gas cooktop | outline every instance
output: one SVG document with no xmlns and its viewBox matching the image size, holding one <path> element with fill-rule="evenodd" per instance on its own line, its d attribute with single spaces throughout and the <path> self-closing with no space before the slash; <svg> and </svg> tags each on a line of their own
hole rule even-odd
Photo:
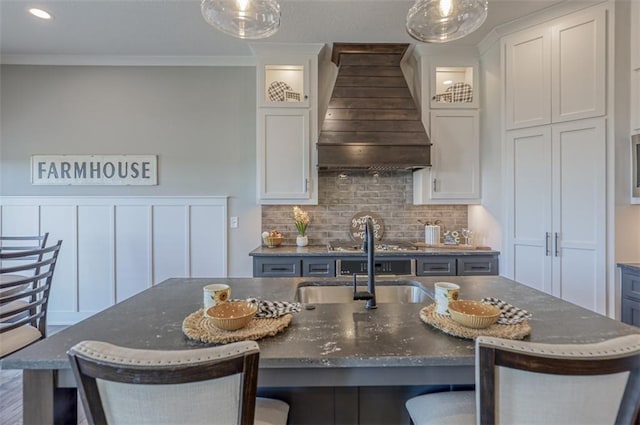
<svg viewBox="0 0 640 425">
<path fill-rule="evenodd" d="M 418 248 L 412 243 L 404 241 L 384 241 L 386 242 L 378 241 L 375 247 L 376 252 L 385 251 L 414 251 Z M 359 252 L 363 251 L 363 245 L 352 241 L 330 241 L 328 244 L 328 250 L 336 252 Z"/>
</svg>

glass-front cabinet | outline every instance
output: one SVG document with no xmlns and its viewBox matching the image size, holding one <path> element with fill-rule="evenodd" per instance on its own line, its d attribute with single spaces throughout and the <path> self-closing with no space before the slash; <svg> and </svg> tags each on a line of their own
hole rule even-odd
<svg viewBox="0 0 640 425">
<path fill-rule="evenodd" d="M 267 107 L 309 107 L 309 68 L 310 64 L 306 61 L 294 60 L 288 60 L 284 58 L 280 60 L 260 61 L 258 69 L 260 76 L 258 80 L 259 87 L 258 89 L 260 106 Z"/>
<path fill-rule="evenodd" d="M 431 79 L 430 84 L 431 90 L 430 103 L 431 109 L 448 108 L 478 108 L 478 69 L 477 62 L 467 62 L 455 59 L 444 59 L 441 61 L 434 61 L 431 66 Z"/>
</svg>

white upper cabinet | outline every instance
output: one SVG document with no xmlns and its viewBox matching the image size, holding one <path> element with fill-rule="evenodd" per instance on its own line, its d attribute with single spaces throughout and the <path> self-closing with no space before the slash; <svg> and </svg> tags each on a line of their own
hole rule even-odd
<svg viewBox="0 0 640 425">
<path fill-rule="evenodd" d="M 605 115 L 606 87 L 606 56 L 605 52 L 606 35 L 605 30 L 606 10 L 598 10 L 579 15 L 565 18 L 552 27 L 552 91 L 552 123 Z"/>
<path fill-rule="evenodd" d="M 551 123 L 551 34 L 547 28 L 536 28 L 531 30 L 521 32 L 505 39 L 506 87 L 506 128 L 511 129 Z"/>
<path fill-rule="evenodd" d="M 259 106 L 264 107 L 303 107 L 308 108 L 310 95 L 309 78 L 310 60 L 298 58 L 284 57 L 266 59 L 262 58 L 258 62 L 258 98 Z"/>
<path fill-rule="evenodd" d="M 306 109 L 260 108 L 258 122 L 258 164 L 259 198 L 264 201 L 275 201 L 275 203 L 283 203 L 287 200 L 306 200 L 310 198 L 309 129 L 310 112 Z"/>
<path fill-rule="evenodd" d="M 421 94 L 423 100 L 422 120 L 429 132 L 431 143 L 431 167 L 413 172 L 413 204 L 476 204 L 480 202 L 480 157 L 479 124 L 479 67 L 477 57 L 471 52 L 465 56 L 439 56 L 426 53 L 421 58 L 422 81 Z"/>
<path fill-rule="evenodd" d="M 606 10 L 600 8 L 562 18 L 547 24 L 514 34 L 504 38 L 504 61 L 506 69 L 505 119 L 506 129 L 514 129 L 605 115 L 606 93 Z"/>
<path fill-rule="evenodd" d="M 479 103 L 478 89 L 479 87 L 478 62 L 473 60 L 469 60 L 458 58 L 434 58 L 430 67 L 430 106 L 432 109 L 451 108 L 477 108 Z"/>
<path fill-rule="evenodd" d="M 257 176 L 257 200 L 259 204 L 316 204 L 318 196 L 317 185 L 316 150 L 311 148 L 317 143 L 318 130 L 317 105 L 318 57 L 324 45 L 318 44 L 285 45 L 276 43 L 260 43 L 251 46 L 257 57 L 257 121 L 256 126 Z"/>
<path fill-rule="evenodd" d="M 479 115 L 477 110 L 451 110 L 433 110 L 430 115 L 431 142 L 432 142 L 431 152 L 432 168 L 414 172 L 414 203 L 418 204 L 469 204 L 478 203 L 480 199 L 479 121 Z"/>
</svg>

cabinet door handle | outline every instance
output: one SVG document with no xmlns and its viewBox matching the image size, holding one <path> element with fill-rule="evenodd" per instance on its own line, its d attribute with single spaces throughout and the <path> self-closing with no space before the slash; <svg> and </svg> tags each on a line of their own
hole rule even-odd
<svg viewBox="0 0 640 425">
<path fill-rule="evenodd" d="M 551 255 L 550 248 L 549 243 L 550 245 L 550 234 L 549 232 L 545 232 L 545 256 L 549 256 Z"/>
<path fill-rule="evenodd" d="M 432 190 L 435 194 L 436 191 L 437 193 L 436 180 L 434 177 L 432 184 L 433 185 Z"/>
<path fill-rule="evenodd" d="M 555 256 L 558 257 L 559 255 L 559 233 L 557 232 L 555 232 Z"/>
</svg>

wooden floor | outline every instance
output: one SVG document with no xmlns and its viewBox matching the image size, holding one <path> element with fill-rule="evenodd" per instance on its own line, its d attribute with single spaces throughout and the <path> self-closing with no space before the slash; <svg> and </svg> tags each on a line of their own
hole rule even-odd
<svg viewBox="0 0 640 425">
<path fill-rule="evenodd" d="M 0 425 L 23 425 L 22 404 L 22 370 L 0 370 Z M 79 400 L 78 403 L 78 424 L 87 425 L 87 422 Z M 48 329 L 49 336 L 65 327 L 53 327 Z"/>
</svg>

